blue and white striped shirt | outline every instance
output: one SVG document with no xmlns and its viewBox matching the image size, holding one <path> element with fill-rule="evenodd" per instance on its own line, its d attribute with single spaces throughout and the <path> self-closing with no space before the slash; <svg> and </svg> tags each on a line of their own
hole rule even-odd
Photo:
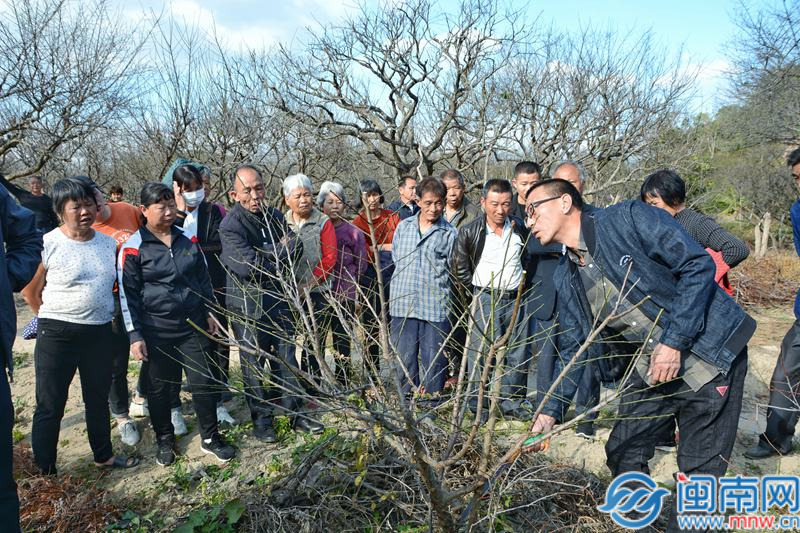
<svg viewBox="0 0 800 533">
<path fill-rule="evenodd" d="M 437 322 L 447 321 L 448 317 L 451 284 L 448 266 L 448 260 L 457 237 L 457 230 L 442 217 L 421 236 L 419 226 L 419 213 L 401 221 L 394 233 L 392 252 L 395 269 L 391 282 L 389 311 L 391 316 Z"/>
</svg>

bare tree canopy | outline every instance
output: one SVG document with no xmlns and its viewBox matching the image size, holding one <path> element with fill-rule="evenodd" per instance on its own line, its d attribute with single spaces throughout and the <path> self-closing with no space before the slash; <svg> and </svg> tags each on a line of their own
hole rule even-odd
<svg viewBox="0 0 800 533">
<path fill-rule="evenodd" d="M 518 122 L 512 133 L 513 144 L 511 154 L 515 159 L 526 156 L 547 166 L 564 159 L 580 160 L 592 171 L 588 192 L 600 192 L 631 179 L 624 164 L 635 164 L 658 139 L 659 134 L 673 126 L 691 96 L 695 75 L 687 70 L 679 54 L 673 60 L 658 49 L 650 34 L 626 35 L 611 31 L 599 31 L 588 28 L 573 34 L 551 30 L 543 35 L 543 45 L 513 63 L 504 74 L 504 116 Z"/>
<path fill-rule="evenodd" d="M 800 0 L 785 0 L 777 7 L 756 9 L 742 3 L 735 21 L 742 33 L 730 46 L 731 56 L 735 69 L 732 76 L 732 94 L 736 100 L 744 105 L 743 127 L 751 134 L 751 142 L 774 141 L 796 144 L 800 141 Z"/>
<path fill-rule="evenodd" d="M 507 64 L 515 59 L 528 36 L 528 29 L 520 24 L 513 13 L 501 13 L 494 4 L 471 1 L 463 2 L 456 16 L 434 15 L 434 4 L 426 0 L 415 0 L 404 4 L 386 5 L 375 10 L 365 10 L 336 27 L 313 32 L 306 50 L 298 52 L 282 46 L 273 61 L 255 63 L 276 106 L 290 117 L 319 129 L 323 134 L 352 137 L 372 156 L 397 174 L 413 172 L 418 166 L 422 174 L 431 174 L 435 165 L 448 160 L 459 161 L 461 168 L 467 168 L 478 160 L 508 126 L 488 114 L 497 95 L 495 76 Z"/>
<path fill-rule="evenodd" d="M 11 3 L 0 19 L 0 161 L 10 179 L 40 172 L 50 160 L 69 161 L 83 141 L 99 129 L 110 127 L 130 101 L 131 89 L 129 83 L 135 74 L 140 44 L 135 37 L 136 31 L 114 18 L 103 1 L 83 2 L 64 0 L 21 0 Z"/>
</svg>

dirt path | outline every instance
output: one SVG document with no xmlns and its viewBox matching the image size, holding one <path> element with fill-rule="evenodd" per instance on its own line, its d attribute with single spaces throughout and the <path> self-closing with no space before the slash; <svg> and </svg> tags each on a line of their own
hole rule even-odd
<svg viewBox="0 0 800 533">
<path fill-rule="evenodd" d="M 190 424 L 190 434 L 179 439 L 178 448 L 183 457 L 177 466 L 165 469 L 154 462 L 155 449 L 154 436 L 145 419 L 137 420 L 144 439 L 133 450 L 121 444 L 116 427 L 112 427 L 112 437 L 116 452 L 135 453 L 143 458 L 141 466 L 129 472 L 112 472 L 102 476 L 96 482 L 119 500 L 128 501 L 136 507 L 143 502 L 165 509 L 174 509 L 175 513 L 163 518 L 162 524 L 168 524 L 181 513 L 181 507 L 195 501 L 196 494 L 186 494 L 182 499 L 180 491 L 166 490 L 175 486 L 194 487 L 187 492 L 212 490 L 233 495 L 238 484 L 257 482 L 256 476 L 263 472 L 270 472 L 281 457 L 291 452 L 291 443 L 285 442 L 271 446 L 260 444 L 249 435 L 249 423 L 227 433 L 238 445 L 240 453 L 232 468 L 226 468 L 227 475 L 219 475 L 216 461 L 200 451 L 195 419 L 193 414 L 186 417 Z M 751 475 L 759 475 L 775 473 L 800 474 L 800 452 L 780 459 L 751 461 L 744 458 L 743 452 L 756 442 L 758 433 L 764 428 L 764 406 L 768 398 L 768 384 L 782 338 L 794 319 L 790 310 L 766 310 L 754 313 L 759 325 L 754 339 L 750 343 L 750 356 L 745 395 L 739 426 L 739 436 L 734 450 L 730 472 Z M 98 477 L 92 463 L 85 429 L 79 379 L 74 379 L 72 385 L 60 435 L 58 463 L 60 472 L 77 474 L 94 481 Z M 35 341 L 27 341 L 18 336 L 14 349 L 17 366 L 12 391 L 19 423 L 15 429 L 15 440 L 30 441 L 31 421 L 35 404 L 35 379 L 32 359 Z M 590 441 L 569 432 L 555 440 L 549 454 L 553 459 L 574 464 L 605 477 L 609 475 L 605 463 L 604 445 L 610 431 L 611 421 L 606 421 L 599 430 L 596 440 Z M 664 483 L 671 483 L 673 473 L 677 471 L 675 454 L 657 452 L 651 466 L 653 477 Z M 234 398 L 228 405 L 231 412 L 240 421 L 250 420 L 242 398 Z M 18 324 L 20 331 L 31 317 L 26 307 L 20 304 Z M 131 362 L 129 381 L 132 387 L 139 366 Z M 201 482 L 216 475 L 213 485 Z M 190 413 L 190 403 L 184 402 L 184 411 Z"/>
</svg>

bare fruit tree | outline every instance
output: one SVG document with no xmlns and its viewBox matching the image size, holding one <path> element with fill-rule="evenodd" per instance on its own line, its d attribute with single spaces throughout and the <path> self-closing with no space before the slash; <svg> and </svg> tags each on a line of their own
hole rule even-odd
<svg viewBox="0 0 800 533">
<path fill-rule="evenodd" d="M 649 33 L 625 35 L 614 31 L 583 30 L 574 33 L 552 30 L 542 36 L 543 45 L 512 65 L 504 75 L 505 117 L 517 120 L 510 147 L 512 156 L 517 159 L 523 155 L 547 166 L 565 158 L 582 161 L 589 171 L 588 194 L 601 193 L 630 181 L 638 166 L 631 164 L 658 141 L 658 133 L 674 125 L 679 112 L 691 94 L 694 78 L 682 62 L 680 54 L 672 59 L 658 49 Z"/>
<path fill-rule="evenodd" d="M 100 130 L 111 127 L 130 103 L 132 95 L 132 81 L 140 66 L 138 62 L 142 39 L 138 28 L 133 28 L 111 12 L 104 1 L 81 2 L 65 0 L 21 0 L 10 3 L 0 17 L 0 160 L 10 180 L 40 172 L 51 161 L 68 162 L 87 137 Z"/>
<path fill-rule="evenodd" d="M 319 131 L 323 136 L 343 136 L 353 139 L 360 148 L 396 175 L 416 172 L 429 176 L 438 164 L 453 159 L 465 170 L 483 158 L 492 138 L 499 138 L 506 125 L 501 121 L 491 121 L 488 115 L 496 98 L 495 75 L 519 53 L 527 31 L 512 13 L 501 14 L 493 3 L 465 1 L 455 16 L 435 15 L 435 4 L 426 0 L 414 0 L 406 3 L 388 4 L 374 10 L 365 9 L 335 27 L 311 31 L 308 44 L 298 51 L 282 46 L 272 59 L 253 63 L 275 106 L 288 116 Z"/>
<path fill-rule="evenodd" d="M 751 133 L 751 142 L 776 141 L 795 145 L 800 143 L 800 60 L 800 0 L 785 0 L 773 7 L 754 8 L 742 2 L 735 19 L 740 31 L 738 38 L 730 43 L 730 54 L 734 67 L 731 78 L 731 95 L 745 106 L 742 124 L 746 131 Z"/>
</svg>

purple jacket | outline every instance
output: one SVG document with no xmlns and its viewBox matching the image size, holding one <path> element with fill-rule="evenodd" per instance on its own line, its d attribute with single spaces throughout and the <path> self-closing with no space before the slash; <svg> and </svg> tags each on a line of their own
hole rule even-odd
<svg viewBox="0 0 800 533">
<path fill-rule="evenodd" d="M 343 295 L 351 300 L 355 300 L 358 281 L 368 266 L 368 259 L 365 238 L 363 232 L 347 221 L 341 221 L 335 228 L 337 243 L 337 260 L 332 275 L 332 284 L 334 292 Z"/>
</svg>

